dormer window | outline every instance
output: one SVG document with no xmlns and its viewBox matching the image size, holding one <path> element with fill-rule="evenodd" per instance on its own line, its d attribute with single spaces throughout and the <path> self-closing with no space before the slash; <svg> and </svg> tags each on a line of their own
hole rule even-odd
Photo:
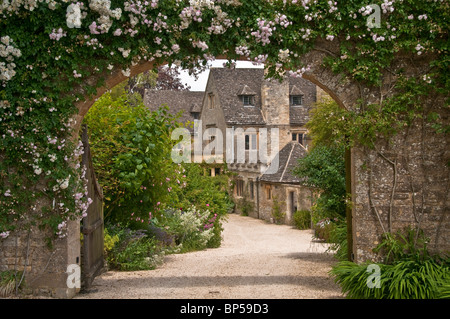
<svg viewBox="0 0 450 319">
<path fill-rule="evenodd" d="M 293 106 L 299 106 L 303 105 L 303 95 L 291 95 L 290 98 L 290 105 Z"/>
<path fill-rule="evenodd" d="M 255 106 L 256 102 L 256 94 L 249 86 L 245 85 L 243 85 L 239 90 L 237 93 L 237 95 L 242 103 L 243 103 L 243 106 L 250 107 L 251 107 Z"/>
<path fill-rule="evenodd" d="M 240 98 L 244 106 L 253 106 L 255 105 L 254 100 L 255 100 L 254 96 L 250 95 L 241 95 Z"/>
<path fill-rule="evenodd" d="M 289 95 L 290 103 L 291 106 L 302 106 L 304 101 L 303 100 L 304 95 L 303 91 L 296 86 L 295 85 L 291 87 Z"/>
</svg>

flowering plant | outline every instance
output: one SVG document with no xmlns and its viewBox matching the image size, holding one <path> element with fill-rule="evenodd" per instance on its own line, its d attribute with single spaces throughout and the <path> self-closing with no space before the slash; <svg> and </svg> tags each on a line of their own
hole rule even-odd
<svg viewBox="0 0 450 319">
<path fill-rule="evenodd" d="M 0 5 L 0 231 L 4 235 L 21 225 L 38 224 L 51 227 L 55 233 L 62 222 L 80 215 L 84 208 L 77 206 L 75 195 L 83 191 L 82 173 L 75 165 L 77 143 L 73 141 L 80 123 L 78 106 L 85 100 L 96 96 L 108 77 L 119 74 L 129 76 L 134 66 L 149 63 L 159 64 L 163 63 L 176 64 L 195 72 L 216 56 L 226 55 L 230 61 L 243 57 L 255 63 L 264 63 L 270 77 L 279 78 L 284 75 L 300 76 L 311 69 L 302 58 L 314 50 L 327 54 L 322 67 L 342 75 L 342 81 L 358 81 L 362 102 L 353 111 L 356 117 L 350 137 L 372 139 L 377 131 L 368 129 L 374 126 L 373 115 L 383 120 L 386 133 L 391 133 L 411 122 L 411 117 L 423 116 L 421 98 L 449 93 L 447 27 L 450 10 L 446 1 L 414 1 L 376 0 L 380 20 L 376 27 L 367 24 L 368 19 L 378 11 L 364 1 L 341 2 L 325 0 L 255 0 L 251 1 L 233 0 L 202 1 L 196 0 L 145 1 L 93 0 L 3 0 Z M 438 113 L 431 113 L 427 116 L 438 130 L 448 131 L 448 125 Z M 373 99 L 373 88 L 386 89 L 366 114 L 367 99 Z M 403 64 L 411 62 L 416 72 L 404 72 Z M 409 115 L 406 120 L 398 121 L 399 116 Z"/>
</svg>

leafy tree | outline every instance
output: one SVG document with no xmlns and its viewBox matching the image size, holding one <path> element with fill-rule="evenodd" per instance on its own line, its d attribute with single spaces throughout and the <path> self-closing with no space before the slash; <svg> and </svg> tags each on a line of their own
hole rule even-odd
<svg viewBox="0 0 450 319">
<path fill-rule="evenodd" d="M 89 126 L 90 141 L 93 157 L 93 162 L 98 179 L 103 188 L 105 197 L 105 218 L 118 221 L 128 220 L 132 218 L 136 221 L 142 221 L 148 219 L 151 213 L 155 213 L 155 208 L 167 198 L 172 188 L 178 186 L 174 183 L 175 165 L 170 159 L 173 142 L 170 136 L 171 130 L 178 126 L 177 117 L 168 114 L 166 109 L 162 108 L 155 112 L 151 112 L 141 103 L 131 106 L 129 100 L 129 95 L 123 93 L 114 100 L 109 92 L 97 101 L 85 118 L 85 123 Z"/>
<path fill-rule="evenodd" d="M 344 115 L 346 111 L 339 107 L 335 101 L 330 98 L 324 98 L 312 107 L 310 120 L 307 124 L 308 129 L 313 142 L 313 146 L 309 153 L 303 158 L 299 159 L 298 164 L 293 173 L 302 179 L 305 185 L 315 188 L 320 192 L 320 196 L 316 200 L 313 210 L 315 219 L 345 217 L 346 199 L 345 170 L 345 149 L 348 145 L 346 137 L 344 133 L 345 129 L 348 124 Z"/>
<path fill-rule="evenodd" d="M 345 200 L 346 196 L 345 181 L 345 172 L 344 151 L 343 147 L 332 147 L 324 145 L 316 145 L 304 158 L 298 159 L 298 164 L 293 173 L 302 178 L 304 184 L 319 190 L 320 195 L 317 199 L 313 208 L 316 218 L 326 218 L 345 217 Z"/>
<path fill-rule="evenodd" d="M 149 89 L 164 90 L 175 90 L 180 91 L 185 90 L 189 90 L 190 87 L 181 82 L 179 69 L 163 65 L 157 68 L 157 70 L 152 70 L 141 73 L 115 86 L 111 91 L 111 95 L 114 100 L 121 96 L 122 94 L 127 93 L 129 97 L 128 100 L 132 105 L 136 105 L 137 103 L 141 103 L 145 93 L 145 90 Z"/>
</svg>

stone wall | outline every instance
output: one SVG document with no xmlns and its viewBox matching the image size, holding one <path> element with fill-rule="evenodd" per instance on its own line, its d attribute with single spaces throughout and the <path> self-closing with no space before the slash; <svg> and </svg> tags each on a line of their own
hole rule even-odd
<svg viewBox="0 0 450 319">
<path fill-rule="evenodd" d="M 51 248 L 45 238 L 49 235 L 37 229 L 33 229 L 29 232 L 13 233 L 7 238 L 0 241 L 0 271 L 10 271 L 17 272 L 22 293 L 59 298 L 71 298 L 81 289 L 75 288 L 68 288 L 67 281 L 68 276 L 67 269 L 70 264 L 81 265 L 80 246 L 80 226 L 79 222 L 69 222 L 69 232 L 65 238 L 53 240 Z M 21 280 L 23 274 L 24 280 Z"/>
<path fill-rule="evenodd" d="M 353 214 L 354 246 L 355 259 L 360 261 L 377 258 L 371 250 L 379 243 L 383 233 L 402 231 L 409 227 L 422 229 L 429 240 L 428 248 L 433 252 L 450 253 L 450 213 L 449 188 L 450 184 L 449 171 L 450 155 L 449 138 L 442 134 L 437 134 L 426 120 L 418 120 L 412 126 L 394 138 L 390 143 L 379 141 L 375 149 L 357 148 L 353 150 L 354 170 L 354 201 L 355 205 Z M 448 110 L 440 109 L 442 118 L 448 119 Z"/>
<path fill-rule="evenodd" d="M 289 193 L 294 192 L 294 204 L 297 210 L 310 210 L 312 205 L 312 194 L 310 189 L 299 185 L 285 184 L 278 184 L 261 182 L 258 187 L 259 195 L 259 218 L 272 222 L 276 222 L 272 213 L 274 206 L 276 200 L 280 204 L 280 212 L 284 213 L 284 217 L 281 221 L 281 223 L 291 225 L 293 224 L 293 212 L 296 212 L 292 207 Z M 267 188 L 270 188 L 271 192 L 271 198 L 269 199 L 267 195 Z"/>
</svg>

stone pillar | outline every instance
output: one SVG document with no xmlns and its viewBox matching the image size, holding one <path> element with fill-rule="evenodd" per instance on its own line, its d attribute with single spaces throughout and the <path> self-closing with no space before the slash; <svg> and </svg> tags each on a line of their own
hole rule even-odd
<svg viewBox="0 0 450 319">
<path fill-rule="evenodd" d="M 380 243 L 381 235 L 385 232 L 397 232 L 409 227 L 422 229 L 429 240 L 427 247 L 431 253 L 448 254 L 450 250 L 450 175 L 449 171 L 450 155 L 449 134 L 437 133 L 430 122 L 426 118 L 416 120 L 411 126 L 406 128 L 389 142 L 380 139 L 373 148 L 358 147 L 353 149 L 353 203 L 353 234 L 355 261 L 360 262 L 377 259 L 372 250 Z M 432 105 L 427 107 L 439 114 L 443 124 L 447 126 L 450 110 L 445 108 L 443 102 L 434 101 Z"/>
<path fill-rule="evenodd" d="M 30 231 L 15 232 L 10 234 L 8 238 L 0 240 L 0 271 L 18 271 L 18 280 L 21 281 L 23 275 L 22 285 L 24 294 L 30 294 L 60 298 L 72 298 L 80 289 L 76 287 L 74 279 L 72 285 L 67 283 L 68 274 L 67 271 L 69 265 L 80 265 L 80 223 L 77 221 L 72 221 L 68 223 L 68 233 L 66 237 L 54 240 L 50 248 L 45 238 L 48 234 L 38 229 L 34 228 Z M 77 273 L 73 273 L 72 277 L 76 276 L 81 272 L 81 268 Z"/>
</svg>

